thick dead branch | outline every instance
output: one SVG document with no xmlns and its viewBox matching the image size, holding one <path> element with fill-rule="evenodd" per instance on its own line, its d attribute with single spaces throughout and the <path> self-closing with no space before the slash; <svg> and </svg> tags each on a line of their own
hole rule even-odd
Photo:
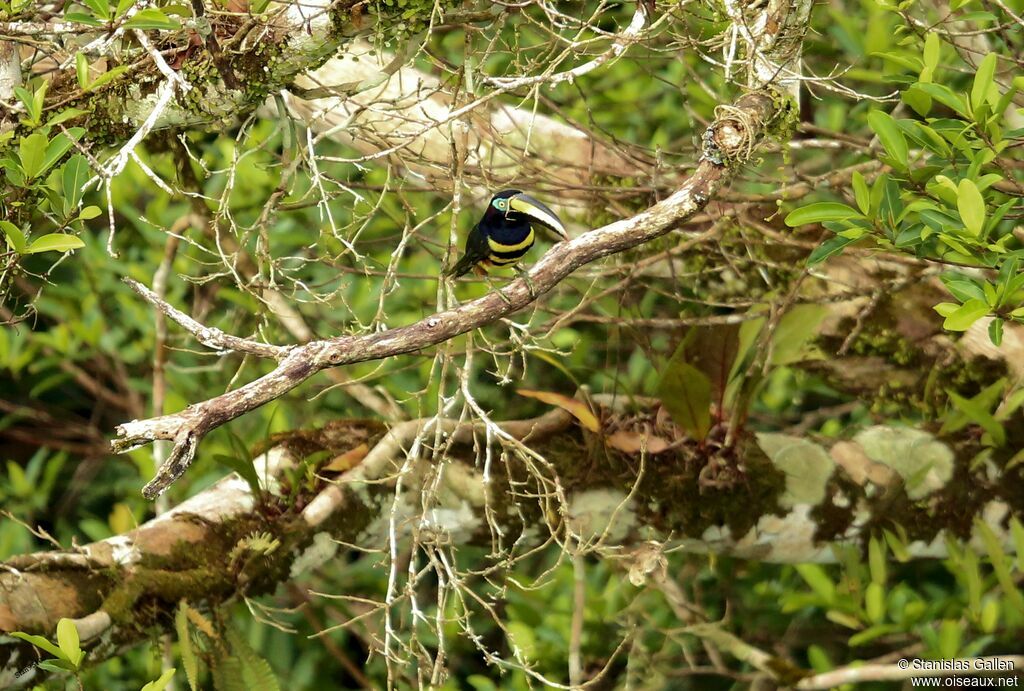
<svg viewBox="0 0 1024 691">
<path fill-rule="evenodd" d="M 73 550 L 22 555 L 8 560 L 0 572 L 0 629 L 50 633 L 61 616 L 88 623 L 95 662 L 148 635 L 153 625 L 166 627 L 180 598 L 213 607 L 241 596 L 259 595 L 335 557 L 342 545 L 377 550 L 393 525 L 398 540 L 429 535 L 446 544 L 491 544 L 495 524 L 505 542 L 527 550 L 556 533 L 586 553 L 635 560 L 640 582 L 661 562 L 663 549 L 680 548 L 776 562 L 833 561 L 837 544 L 863 547 L 871 536 L 888 530 L 911 558 L 944 556 L 947 537 L 963 538 L 970 548 L 985 554 L 989 532 L 1012 552 L 1010 521 L 1022 518 L 1020 469 L 1000 469 L 998 460 L 972 468 L 977 449 L 969 429 L 950 440 L 907 427 L 877 426 L 828 445 L 800 436 L 769 434 L 744 437 L 728 456 L 681 439 L 657 454 L 625 453 L 608 444 L 604 430 L 620 416 L 613 410 L 600 411 L 606 427 L 596 434 L 580 427 L 560 408 L 536 419 L 498 424 L 503 433 L 530 451 L 525 455 L 512 454 L 487 478 L 476 457 L 488 443 L 487 424 L 438 419 L 409 421 L 387 431 L 375 421 L 340 421 L 322 429 L 279 435 L 273 448 L 256 461 L 267 494 L 261 500 L 234 474 L 132 532 Z M 283 498 L 279 473 L 314 450 L 326 451 L 325 467 L 365 445 L 372 448 L 346 472 L 328 477 L 311 491 L 291 487 Z M 255 533 L 270 533 L 283 547 L 258 559 L 246 558 L 246 538 Z M 0 643 L 0 666 L 9 673 L 25 667 L 22 643 Z M 437 457 L 416 444 L 425 431 L 439 431 L 448 451 Z M 541 494 L 529 489 L 535 483 L 564 487 L 566 505 L 553 507 Z M 534 455 L 550 460 L 541 479 L 525 457 Z M 630 412 L 653 423 L 656 411 L 643 407 Z"/>
<path fill-rule="evenodd" d="M 289 3 L 266 18 L 253 20 L 247 26 L 239 26 L 228 59 L 223 54 L 209 59 L 220 58 L 218 66 L 233 76 L 228 84 L 219 76 L 208 81 L 189 83 L 176 71 L 167 81 L 181 80 L 181 85 L 199 90 L 200 94 L 162 103 L 160 88 L 147 94 L 145 86 L 133 86 L 134 92 L 128 99 L 119 91 L 98 93 L 89 100 L 95 113 L 110 113 L 112 119 L 137 131 L 143 128 L 153 130 L 169 127 L 193 126 L 221 122 L 257 105 L 253 97 L 261 92 L 270 93 L 289 83 L 295 76 L 318 66 L 332 54 L 340 44 L 358 31 L 353 25 L 343 28 L 332 25 L 332 4 L 326 0 L 313 0 L 300 3 Z M 234 77 L 236 71 L 252 72 L 252 60 L 264 66 L 257 82 L 251 77 L 240 84 Z M 281 59 L 269 60 L 273 54 L 279 54 Z M 89 52 L 89 45 L 82 52 Z"/>
<path fill-rule="evenodd" d="M 726 69 L 728 74 L 737 55 L 737 43 L 742 40 L 744 47 L 743 58 L 746 64 L 747 86 L 751 88 L 762 88 L 766 85 L 775 84 L 778 88 L 787 90 L 796 102 L 799 97 L 801 47 L 813 3 L 809 0 L 768 0 L 763 3 L 740 2 L 736 0 L 724 0 L 723 6 L 732 22 L 732 39 L 727 48 Z"/>
<path fill-rule="evenodd" d="M 403 64 L 401 57 L 379 52 L 365 40 L 357 39 L 346 47 L 344 54 L 325 63 L 321 68 L 295 79 L 296 92 L 284 94 L 289 113 L 312 128 L 320 136 L 349 143 L 367 157 L 392 149 L 401 163 L 439 189 L 451 187 L 450 167 L 451 141 L 446 123 L 455 107 L 452 95 L 437 78 Z M 651 164 L 622 153 L 590 133 L 529 109 L 515 107 L 492 97 L 502 92 L 496 91 L 481 99 L 463 116 L 467 119 L 466 170 L 482 185 L 495 188 L 534 177 L 570 189 L 589 185 L 594 176 L 607 175 L 622 177 L 643 175 Z M 268 118 L 273 112 L 269 105 L 262 110 Z"/>
<path fill-rule="evenodd" d="M 14 91 L 21 83 L 21 74 L 20 55 L 17 43 L 12 42 L 0 41 L 0 101 L 10 101 L 14 96 Z"/>
</svg>

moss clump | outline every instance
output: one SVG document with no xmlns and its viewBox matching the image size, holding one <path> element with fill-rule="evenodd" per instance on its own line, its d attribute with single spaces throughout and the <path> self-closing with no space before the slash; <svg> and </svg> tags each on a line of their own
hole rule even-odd
<svg viewBox="0 0 1024 691">
<path fill-rule="evenodd" d="M 868 356 L 875 355 L 884 357 L 888 361 L 900 366 L 913 368 L 919 366 L 921 362 L 921 353 L 919 349 L 913 346 L 900 334 L 893 328 L 886 326 L 866 328 L 862 333 L 852 344 L 848 352 L 854 355 Z M 841 334 L 850 333 L 855 327 L 855 321 L 850 318 L 845 318 L 836 331 Z"/>
<path fill-rule="evenodd" d="M 826 496 L 824 500 L 813 507 L 809 515 L 816 525 L 814 540 L 822 542 L 829 542 L 843 538 L 853 523 L 857 507 L 865 495 L 863 487 L 850 480 L 841 468 L 836 468 L 826 485 Z"/>
<path fill-rule="evenodd" d="M 320 452 L 328 452 L 334 454 L 343 453 L 362 444 L 372 447 L 387 431 L 386 426 L 380 421 L 368 419 L 341 419 L 331 421 L 320 428 L 289 431 L 272 435 L 255 446 L 252 451 L 254 456 L 262 454 L 274 447 L 282 447 L 295 458 L 302 459 Z"/>
<path fill-rule="evenodd" d="M 734 537 L 738 538 L 746 534 L 763 516 L 785 514 L 779 502 L 786 489 L 786 477 L 767 456 L 751 437 L 740 441 L 738 448 L 707 455 L 691 450 L 688 466 L 681 474 L 678 469 L 656 480 L 670 490 L 661 499 L 669 518 L 676 517 L 687 535 L 698 537 L 711 526 L 727 526 Z"/>
<path fill-rule="evenodd" d="M 394 42 L 401 43 L 423 32 L 428 28 L 435 5 L 431 0 L 370 0 L 366 7 L 367 13 L 377 17 L 376 25 L 375 44 L 379 46 L 388 47 Z"/>
<path fill-rule="evenodd" d="M 783 144 L 791 139 L 799 126 L 800 118 L 799 106 L 793 96 L 776 89 L 770 89 L 774 110 L 776 115 L 770 122 L 766 123 L 765 135 L 774 139 Z M 786 152 L 786 146 L 782 150 Z"/>
<path fill-rule="evenodd" d="M 638 510 L 638 518 L 664 532 L 699 539 L 708 528 L 727 527 L 735 538 L 743 537 L 764 515 L 784 515 L 780 500 L 786 489 L 786 475 L 778 469 L 752 439 L 745 439 L 734 449 L 701 448 L 696 442 L 650 458 L 637 496 L 644 498 Z M 622 485 L 628 490 L 636 476 L 632 473 Z M 631 467 L 637 459 L 631 459 Z"/>
</svg>

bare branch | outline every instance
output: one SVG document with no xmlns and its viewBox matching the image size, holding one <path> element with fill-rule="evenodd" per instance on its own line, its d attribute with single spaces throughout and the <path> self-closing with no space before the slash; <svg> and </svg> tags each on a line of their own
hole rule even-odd
<svg viewBox="0 0 1024 691">
<path fill-rule="evenodd" d="M 643 0 L 638 0 L 634 14 L 629 25 L 618 35 L 613 43 L 606 51 L 583 64 L 565 71 L 524 77 L 485 77 L 486 81 L 498 87 L 508 89 L 516 89 L 543 83 L 554 84 L 573 80 L 591 72 L 607 62 L 621 56 L 630 44 L 638 40 L 642 35 L 648 19 Z M 574 42 L 564 48 L 564 54 L 570 55 L 580 50 L 582 46 Z"/>
<path fill-rule="evenodd" d="M 175 308 L 139 282 L 125 277 L 124 282 L 130 286 L 136 293 L 190 333 L 201 343 L 212 349 L 220 351 L 235 351 L 278 360 L 284 359 L 295 346 L 278 346 L 249 340 L 227 334 L 218 329 L 201 324 Z"/>
</svg>

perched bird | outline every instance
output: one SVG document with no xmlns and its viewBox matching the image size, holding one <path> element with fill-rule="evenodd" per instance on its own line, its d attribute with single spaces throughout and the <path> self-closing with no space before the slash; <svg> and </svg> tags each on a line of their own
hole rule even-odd
<svg viewBox="0 0 1024 691">
<path fill-rule="evenodd" d="M 493 196 L 482 218 L 467 236 L 464 255 L 446 275 L 458 277 L 477 267 L 481 272 L 492 266 L 506 266 L 516 264 L 526 253 L 535 242 L 534 226 L 538 225 L 548 228 L 564 240 L 567 236 L 564 226 L 552 210 L 536 199 L 518 190 L 511 189 L 501 191 Z"/>
</svg>

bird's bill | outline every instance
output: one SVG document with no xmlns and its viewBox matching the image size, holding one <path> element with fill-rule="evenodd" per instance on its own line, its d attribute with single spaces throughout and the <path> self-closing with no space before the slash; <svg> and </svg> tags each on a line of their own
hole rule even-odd
<svg viewBox="0 0 1024 691">
<path fill-rule="evenodd" d="M 509 205 L 511 209 L 525 215 L 534 221 L 550 229 L 562 239 L 567 239 L 567 233 L 565 227 L 554 212 L 544 204 L 536 199 L 526 194 L 519 194 L 510 198 Z"/>
</svg>

